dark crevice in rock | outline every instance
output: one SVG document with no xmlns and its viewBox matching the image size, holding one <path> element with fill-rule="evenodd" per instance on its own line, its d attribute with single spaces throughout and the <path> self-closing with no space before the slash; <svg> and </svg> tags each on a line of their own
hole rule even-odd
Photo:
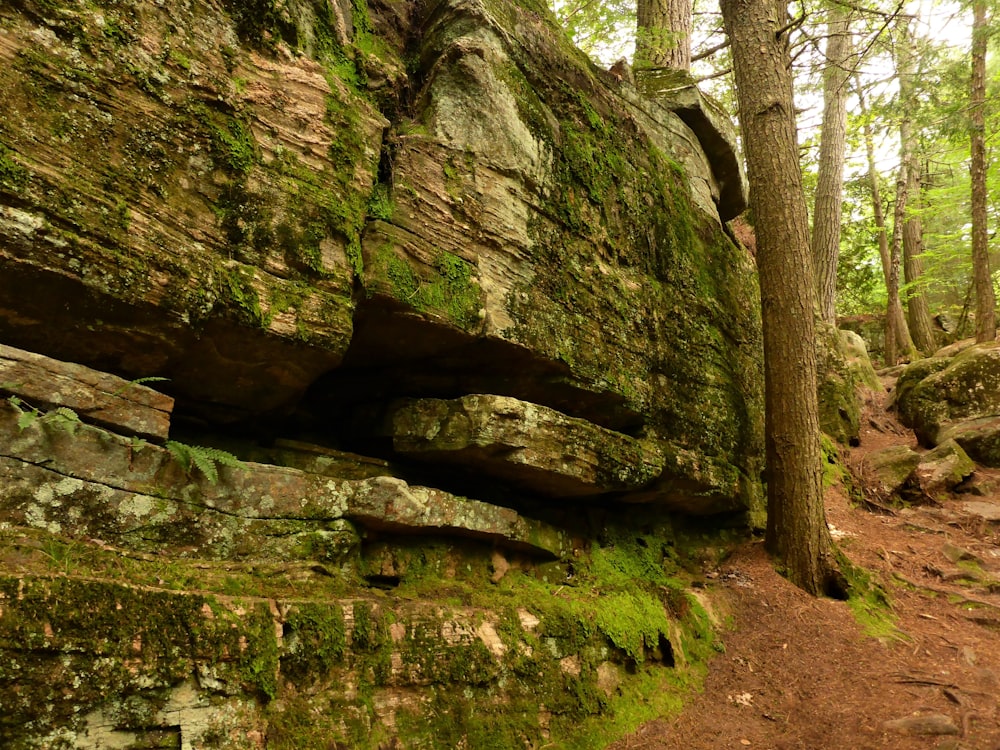
<svg viewBox="0 0 1000 750">
<path fill-rule="evenodd" d="M 627 406 L 621 394 L 591 390 L 572 378 L 567 365 L 542 358 L 521 346 L 499 340 L 477 339 L 448 326 L 436 325 L 422 317 L 378 299 L 361 301 L 356 314 L 354 335 L 341 367 L 319 378 L 308 391 L 298 410 L 299 415 L 330 423 L 336 421 L 353 433 L 357 420 L 369 421 L 372 414 L 396 399 L 405 397 L 454 398 L 476 393 L 502 395 L 536 403 L 619 432 L 634 434 L 643 426 L 643 417 Z"/>
</svg>

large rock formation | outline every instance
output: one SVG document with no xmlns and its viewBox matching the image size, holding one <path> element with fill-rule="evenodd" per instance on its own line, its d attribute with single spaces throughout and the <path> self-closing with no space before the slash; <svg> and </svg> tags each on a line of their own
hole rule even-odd
<svg viewBox="0 0 1000 750">
<path fill-rule="evenodd" d="M 0 581 L 0 743 L 7 747 L 311 747 L 323 737 L 339 746 L 522 746 L 574 736 L 609 736 L 602 722 L 624 705 L 658 705 L 637 698 L 655 669 L 683 669 L 709 646 L 705 615 L 679 588 L 668 514 L 760 514 L 763 439 L 758 297 L 751 258 L 732 242 L 723 223 L 743 209 L 744 189 L 726 118 L 689 83 L 642 82 L 642 93 L 597 69 L 569 44 L 542 5 L 466 0 L 392 4 L 270 0 L 174 3 L 17 0 L 0 7 L 0 353 L 0 541 L 5 559 Z"/>
<path fill-rule="evenodd" d="M 895 402 L 901 421 L 912 428 L 923 445 L 934 446 L 953 438 L 976 462 L 989 466 L 1000 466 L 1000 344 L 992 342 L 977 345 L 967 342 L 940 350 L 935 356 L 910 365 L 899 378 Z"/>
</svg>

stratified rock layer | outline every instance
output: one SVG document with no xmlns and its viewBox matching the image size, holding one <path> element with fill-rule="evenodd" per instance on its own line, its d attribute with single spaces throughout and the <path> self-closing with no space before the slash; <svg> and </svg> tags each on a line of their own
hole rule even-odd
<svg viewBox="0 0 1000 750">
<path fill-rule="evenodd" d="M 474 395 L 451 401 L 423 399 L 403 402 L 391 410 L 391 429 L 394 447 L 398 452 L 424 460 L 455 463 L 496 476 L 547 495 L 572 497 L 640 489 L 652 483 L 663 472 L 663 458 L 655 448 L 644 446 L 639 440 L 564 415 L 551 409 L 501 396 Z"/>
</svg>

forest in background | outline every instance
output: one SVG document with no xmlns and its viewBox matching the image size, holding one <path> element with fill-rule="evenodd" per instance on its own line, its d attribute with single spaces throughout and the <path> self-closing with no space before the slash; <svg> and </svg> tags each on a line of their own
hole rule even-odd
<svg viewBox="0 0 1000 750">
<path fill-rule="evenodd" d="M 884 315 L 887 308 L 887 273 L 878 249 L 881 223 L 891 258 L 898 268 L 899 294 L 904 310 L 925 300 L 930 315 L 957 337 L 973 335 L 976 301 L 973 281 L 970 116 L 974 8 L 966 2 L 809 2 L 788 4 L 802 179 L 812 222 L 815 216 L 825 102 L 824 80 L 838 72 L 846 113 L 835 306 L 836 316 Z M 555 3 L 554 10 L 576 43 L 602 66 L 635 54 L 636 8 L 635 0 L 570 0 Z M 731 57 L 717 3 L 695 0 L 691 15 L 691 72 L 701 88 L 736 113 Z M 1000 68 L 995 54 L 986 55 L 984 117 L 988 242 L 992 269 L 996 269 L 996 228 L 1000 205 L 1000 171 L 991 168 L 1000 118 Z M 996 9 L 984 4 L 981 34 L 990 54 L 996 47 Z M 928 355 L 931 344 L 920 339 L 910 313 L 909 324 L 917 349 Z M 830 50 L 831 41 L 839 35 L 847 37 L 839 53 Z M 906 356 L 908 346 L 902 345 L 897 356 Z"/>
</svg>

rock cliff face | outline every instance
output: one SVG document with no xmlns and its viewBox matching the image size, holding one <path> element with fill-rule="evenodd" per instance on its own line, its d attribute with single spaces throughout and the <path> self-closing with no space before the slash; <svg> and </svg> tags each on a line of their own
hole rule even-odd
<svg viewBox="0 0 1000 750">
<path fill-rule="evenodd" d="M 724 223 L 743 209 L 743 185 L 726 119 L 684 79 L 640 79 L 640 91 L 593 67 L 565 38 L 541 5 L 459 0 L 419 3 L 239 0 L 181 2 L 20 0 L 0 7 L 0 390 L 0 535 L 5 561 L 0 574 L 0 744 L 12 747 L 479 747 L 517 747 L 567 738 L 593 747 L 671 698 L 638 701 L 654 680 L 690 678 L 710 642 L 706 612 L 683 588 L 681 516 L 760 514 L 763 437 L 758 300 L 751 259 L 729 237 Z"/>
</svg>

